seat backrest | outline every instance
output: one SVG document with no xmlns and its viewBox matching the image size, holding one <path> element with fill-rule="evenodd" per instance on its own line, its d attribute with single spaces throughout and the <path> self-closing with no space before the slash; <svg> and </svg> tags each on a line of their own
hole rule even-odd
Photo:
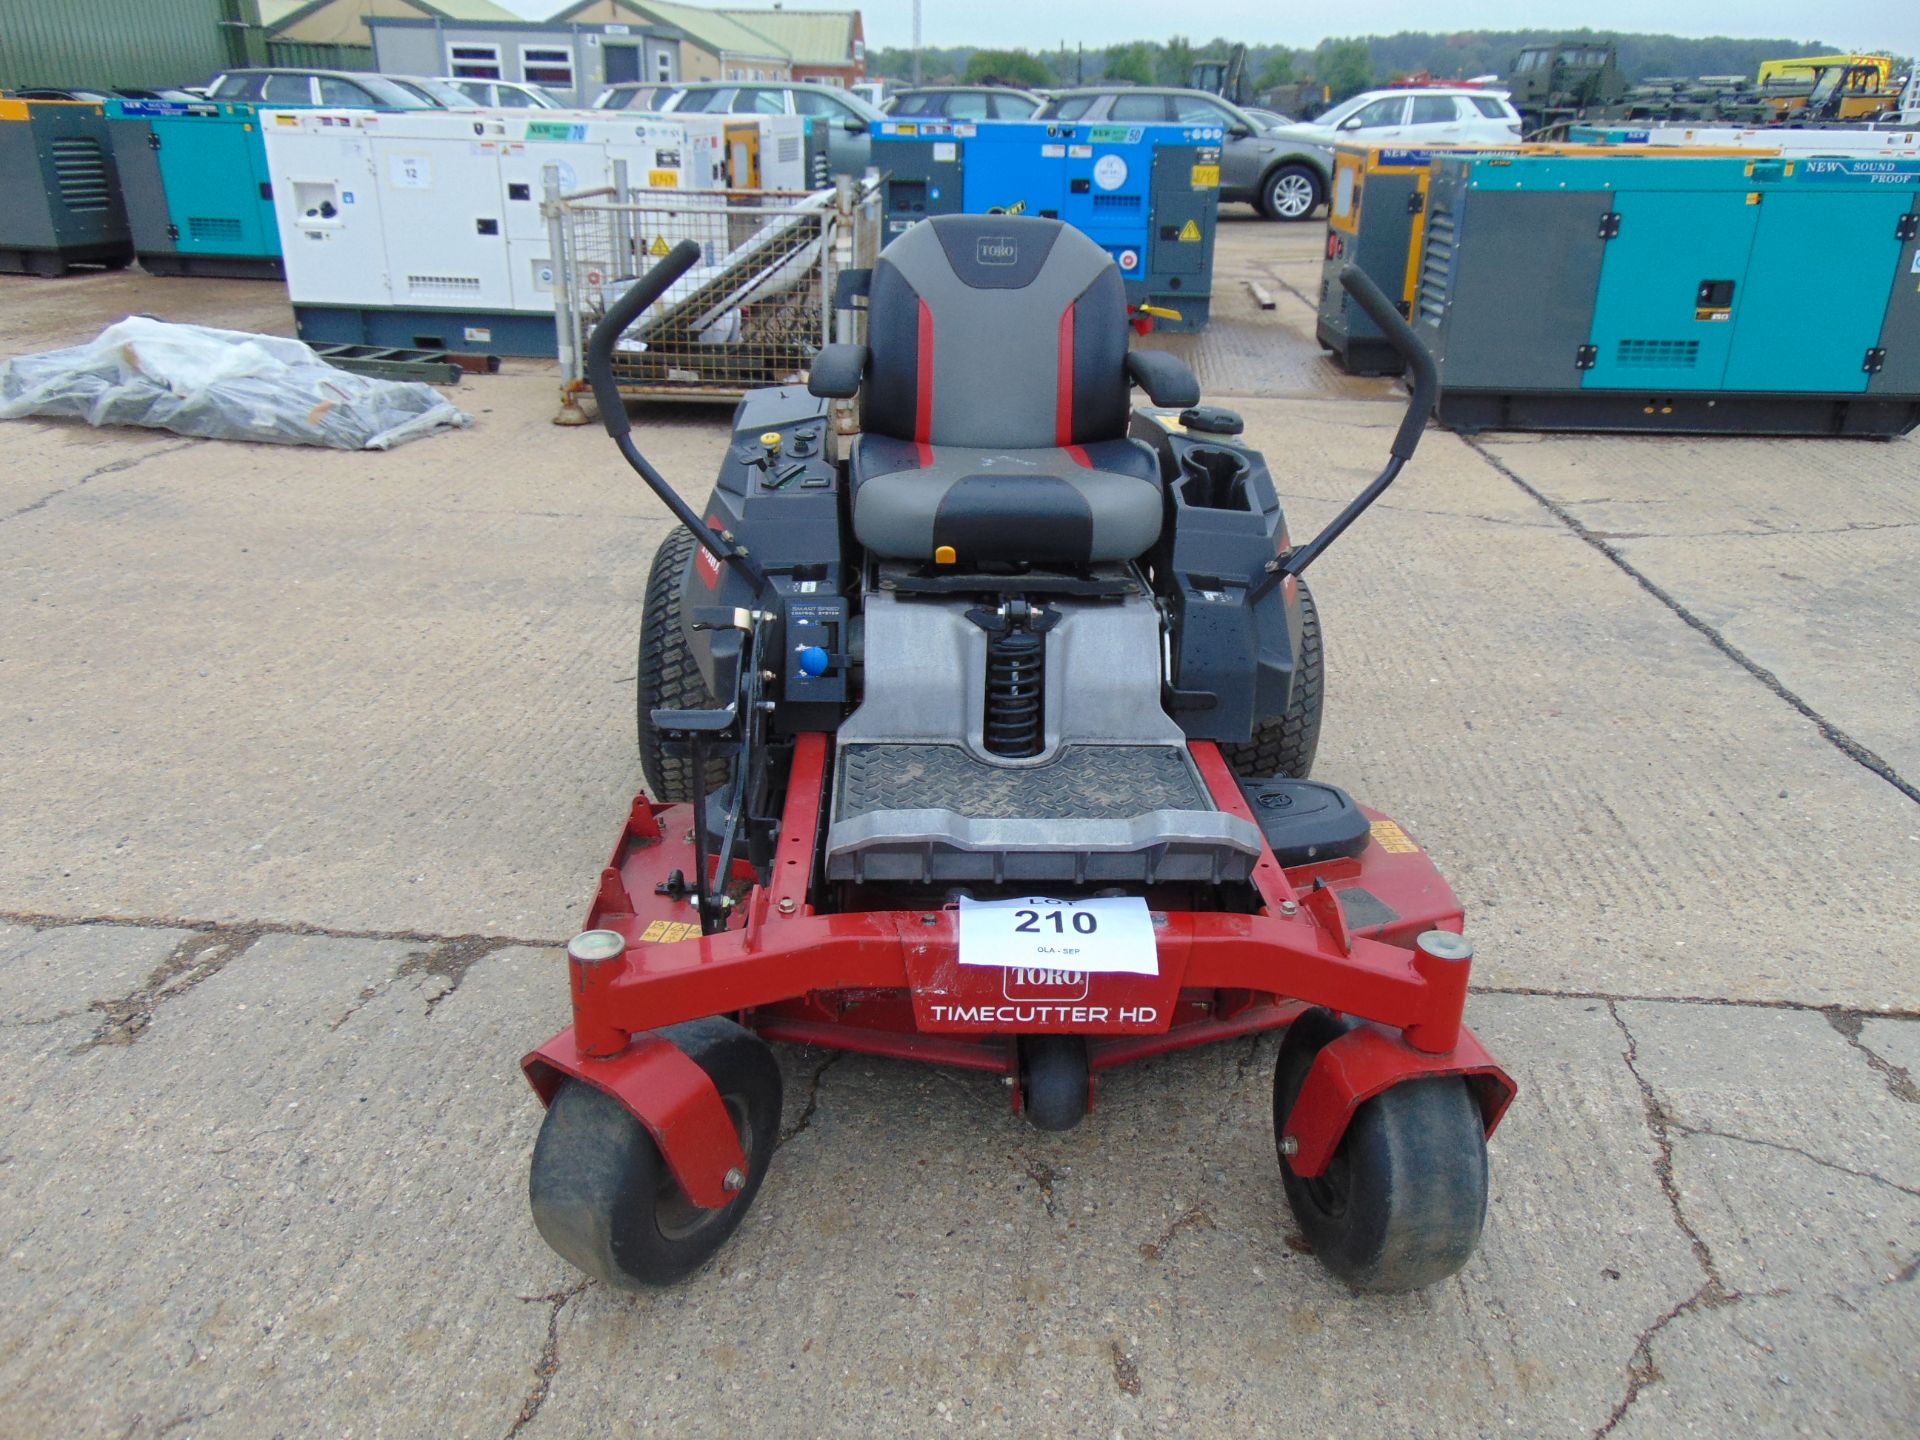
<svg viewBox="0 0 1920 1440">
<path fill-rule="evenodd" d="M 860 404 L 863 430 L 925 444 L 1015 449 L 1075 445 L 1119 438 L 1127 430 L 1129 389 L 1124 370 L 1129 331 L 1124 285 L 1110 256 L 1083 233 L 1056 220 L 1000 215 L 948 215 L 917 223 L 880 252 L 870 284 L 868 330 L 871 361 Z"/>
</svg>

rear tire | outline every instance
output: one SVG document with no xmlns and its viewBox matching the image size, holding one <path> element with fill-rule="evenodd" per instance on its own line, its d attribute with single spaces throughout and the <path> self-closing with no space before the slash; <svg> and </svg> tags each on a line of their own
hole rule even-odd
<svg viewBox="0 0 1920 1440">
<path fill-rule="evenodd" d="M 1262 180 L 1256 206 L 1268 219 L 1286 222 L 1308 221 L 1325 199 L 1325 186 L 1319 175 L 1310 165 L 1289 163 L 1279 166 Z"/>
<path fill-rule="evenodd" d="M 1249 742 L 1219 745 L 1220 751 L 1236 775 L 1249 779 L 1309 778 L 1316 754 L 1324 701 L 1324 657 L 1322 635 L 1316 604 L 1304 581 L 1298 583 L 1298 598 L 1302 621 L 1300 654 L 1287 713 L 1257 722 Z"/>
<path fill-rule="evenodd" d="M 745 1185 L 724 1208 L 709 1211 L 693 1205 L 681 1191 L 650 1133 L 618 1099 L 584 1082 L 568 1079 L 554 1096 L 536 1142 L 529 1174 L 529 1198 L 536 1226 L 549 1245 L 573 1266 L 608 1284 L 629 1289 L 668 1284 L 685 1278 L 707 1261 L 733 1233 L 756 1196 L 775 1147 L 782 1104 L 782 1075 L 769 1047 L 758 1036 L 725 1018 L 713 1017 L 659 1030 L 708 1073 L 733 1122 L 747 1161 Z"/>
<path fill-rule="evenodd" d="M 1425 1288 L 1458 1273 L 1475 1250 L 1484 1225 L 1488 1187 L 1487 1162 L 1482 1114 L 1465 1080 L 1451 1076 L 1405 1081 L 1360 1104 L 1325 1171 L 1315 1178 L 1295 1175 L 1280 1143 L 1304 1081 L 1320 1049 L 1360 1023 L 1318 1008 L 1304 1012 L 1287 1031 L 1280 1047 L 1274 1082 L 1274 1127 L 1283 1184 L 1294 1218 L 1319 1261 L 1357 1292 L 1398 1293 Z"/>
<path fill-rule="evenodd" d="M 686 640 L 681 611 L 683 577 L 699 542 L 684 528 L 676 527 L 659 546 L 649 573 L 644 603 L 636 680 L 638 746 L 646 789 L 657 803 L 691 802 L 693 795 L 693 763 L 689 755 L 669 755 L 650 718 L 653 709 L 703 709 L 716 707 Z M 707 760 L 706 787 L 710 795 L 725 784 L 728 776 L 728 761 L 724 757 Z"/>
</svg>

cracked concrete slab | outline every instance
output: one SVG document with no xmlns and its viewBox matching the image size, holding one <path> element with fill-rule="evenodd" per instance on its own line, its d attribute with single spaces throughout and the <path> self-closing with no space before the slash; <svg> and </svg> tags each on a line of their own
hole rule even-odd
<svg viewBox="0 0 1920 1440">
<path fill-rule="evenodd" d="M 1760 1298 L 1684 1316 L 1661 1332 L 1656 1349 L 1658 1376 L 1611 1434 L 1636 1440 L 1661 1440 L 1679 1434 L 1722 1434 L 1851 1437 L 1912 1435 L 1920 1426 L 1920 1393 L 1910 1364 L 1915 1342 L 1913 1294 L 1886 1289 L 1847 1298 L 1800 1294 Z"/>
<path fill-rule="evenodd" d="M 1637 1042 L 1637 1067 L 1672 1124 L 1687 1130 L 1712 1131 L 1799 1150 L 1819 1161 L 1875 1173 L 1920 1195 L 1920 1106 L 1892 1095 L 1885 1081 L 1823 1014 L 1738 1007 L 1621 1004 L 1617 1011 Z"/>
<path fill-rule="evenodd" d="M 1911 785 L 1920 785 L 1920 730 L 1909 677 L 1920 671 L 1920 642 L 1900 617 L 1912 615 L 1920 597 L 1910 559 L 1920 516 L 1920 443 L 1627 437 L 1535 438 L 1530 444 L 1486 436 L 1479 444 L 1568 511 L 1642 573 L 1830 722 L 1883 759 Z M 1860 639 L 1871 634 L 1873 663 L 1861 664 Z"/>
<path fill-rule="evenodd" d="M 136 1046 L 47 1055 L 32 1073 L 33 1104 L 12 1114 L 1 1170 L 9 1235 L 0 1276 L 0 1312 L 36 1318 L 0 1339 L 0 1384 L 10 1435 L 160 1435 L 175 1416 L 192 1415 L 194 1435 L 326 1434 L 499 1435 L 524 1397 L 526 1361 L 546 1329 L 543 1274 L 550 1268 L 524 1217 L 524 1163 L 538 1111 L 510 1059 L 523 1034 L 565 1008 L 549 952 L 505 950 L 486 957 L 438 1007 L 433 976 L 408 973 L 403 944 L 267 935 L 234 963 L 174 1001 Z M 400 976 L 339 1028 L 330 1023 L 369 987 Z M 111 942 L 113 931 L 57 933 Z"/>
</svg>

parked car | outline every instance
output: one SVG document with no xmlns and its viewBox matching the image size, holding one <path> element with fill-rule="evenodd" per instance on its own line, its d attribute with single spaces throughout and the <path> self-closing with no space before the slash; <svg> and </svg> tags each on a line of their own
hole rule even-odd
<svg viewBox="0 0 1920 1440">
<path fill-rule="evenodd" d="M 62 100 L 101 103 L 114 98 L 138 100 L 193 101 L 202 98 L 185 90 L 171 87 L 113 87 L 106 89 L 63 87 L 29 87 L 3 92 L 11 98 L 34 100 Z"/>
<path fill-rule="evenodd" d="M 1261 108 L 1242 106 L 1243 112 L 1266 129 L 1290 126 L 1296 123 L 1292 118 L 1278 112 Z"/>
<path fill-rule="evenodd" d="M 1024 120 L 1032 118 L 1044 102 L 1042 97 L 1027 91 L 1006 87 L 975 87 L 958 86 L 905 89 L 893 95 L 882 108 L 891 118 L 939 118 L 957 120 Z"/>
<path fill-rule="evenodd" d="M 294 68 L 252 68 L 227 71 L 215 77 L 206 90 L 208 98 L 224 101 L 250 101 L 296 105 L 323 105 L 350 108 L 381 108 L 410 110 L 440 108 L 435 102 L 384 77 L 368 73 Z"/>
<path fill-rule="evenodd" d="M 476 100 L 464 90 L 450 81 L 427 77 L 389 74 L 383 77 L 394 84 L 419 96 L 437 108 L 463 110 L 484 108 L 484 102 Z"/>
<path fill-rule="evenodd" d="M 870 127 L 887 117 L 880 111 L 842 89 L 821 84 L 797 82 L 750 83 L 716 82 L 688 82 L 670 87 L 654 85 L 617 85 L 606 88 L 595 101 L 595 108 L 646 109 L 659 113 L 797 114 L 818 117 L 829 123 L 828 152 L 833 173 L 861 175 L 869 165 L 871 152 Z"/>
<path fill-rule="evenodd" d="M 592 108 L 627 110 L 654 113 L 661 111 L 665 105 L 683 87 L 676 83 L 643 84 L 622 83 L 609 86 L 602 90 L 592 102 Z"/>
<path fill-rule="evenodd" d="M 450 86 L 466 95 L 477 104 L 489 108 L 534 108 L 543 109 L 568 108 L 563 102 L 541 86 L 525 83 L 438 76 L 439 84 Z"/>
<path fill-rule="evenodd" d="M 1327 197 L 1332 168 L 1332 151 L 1324 142 L 1302 139 L 1293 133 L 1268 131 L 1242 110 L 1216 96 L 1197 90 L 1131 86 L 1061 91 L 1047 102 L 1034 118 L 1099 123 L 1173 123 L 1224 127 L 1226 134 L 1222 157 L 1221 200 L 1251 203 L 1270 220 L 1305 221 Z"/>
<path fill-rule="evenodd" d="M 1522 119 L 1503 93 L 1483 89 L 1432 87 L 1367 91 L 1350 98 L 1312 121 L 1287 127 L 1290 134 L 1330 144 L 1339 141 L 1488 144 L 1511 143 L 1522 136 Z"/>
</svg>

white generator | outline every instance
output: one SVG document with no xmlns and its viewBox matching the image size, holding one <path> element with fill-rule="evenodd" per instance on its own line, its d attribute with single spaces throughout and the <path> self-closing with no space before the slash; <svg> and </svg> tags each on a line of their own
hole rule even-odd
<svg viewBox="0 0 1920 1440">
<path fill-rule="evenodd" d="M 564 190 L 612 185 L 614 161 L 626 161 L 629 183 L 689 189 L 686 131 L 677 123 L 620 116 L 618 112 L 388 112 L 305 110 L 267 113 L 262 120 L 289 285 L 300 335 L 309 340 L 527 355 L 553 355 L 552 262 L 546 220 L 540 215 L 543 167 L 557 165 Z"/>
</svg>

